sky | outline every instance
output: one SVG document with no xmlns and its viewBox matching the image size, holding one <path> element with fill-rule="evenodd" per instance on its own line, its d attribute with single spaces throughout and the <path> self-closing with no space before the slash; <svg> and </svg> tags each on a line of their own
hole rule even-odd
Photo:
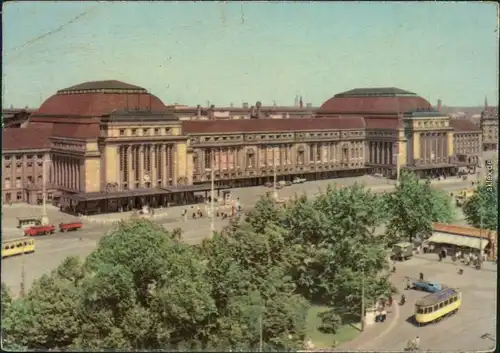
<svg viewBox="0 0 500 353">
<path fill-rule="evenodd" d="M 144 87 L 167 104 L 239 106 L 245 101 L 252 105 L 259 100 L 264 105 L 293 105 L 297 95 L 301 95 L 304 102 L 318 106 L 335 94 L 355 88 L 368 87 L 396 87 L 415 92 L 435 105 L 438 98 L 447 106 L 481 106 L 487 96 L 491 106 L 498 102 L 498 9 L 496 3 L 462 2 L 457 3 L 335 2 L 242 2 L 231 3 L 215 2 L 198 3 L 190 2 L 37 2 L 23 1 L 3 3 L 3 66 L 2 95 L 4 107 L 37 107 L 57 90 L 87 81 L 114 79 Z"/>
</svg>

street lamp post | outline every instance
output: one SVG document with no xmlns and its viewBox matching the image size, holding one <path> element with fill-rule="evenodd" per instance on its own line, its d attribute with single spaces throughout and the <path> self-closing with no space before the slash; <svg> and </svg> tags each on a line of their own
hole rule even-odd
<svg viewBox="0 0 500 353">
<path fill-rule="evenodd" d="M 215 163 L 215 157 L 213 149 L 211 151 L 211 198 L 210 203 L 211 201 L 210 208 L 211 215 L 210 232 L 210 237 L 212 237 L 215 229 L 215 223 L 214 225 L 215 219 L 214 203 L 214 199 L 215 191 L 214 193 L 215 186 L 214 175 L 215 169 L 214 171 Z"/>
<path fill-rule="evenodd" d="M 43 160 L 42 169 L 42 209 L 41 224 L 44 225 L 49 224 L 49 221 L 47 213 L 46 204 L 46 164 L 51 162 L 49 161 L 51 160 L 45 159 Z"/>
<path fill-rule="evenodd" d="M 275 152 L 275 148 L 273 145 L 273 196 L 276 201 L 278 197 L 277 192 L 277 183 L 276 164 L 276 159 Z"/>
<path fill-rule="evenodd" d="M 399 185 L 400 173 L 400 162 L 399 153 L 397 153 L 395 154 L 396 158 L 396 186 Z"/>
</svg>

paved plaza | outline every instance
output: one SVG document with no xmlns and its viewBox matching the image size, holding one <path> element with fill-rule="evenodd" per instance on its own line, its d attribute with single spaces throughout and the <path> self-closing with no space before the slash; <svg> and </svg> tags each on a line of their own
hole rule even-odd
<svg viewBox="0 0 500 353">
<path fill-rule="evenodd" d="M 66 256 L 75 255 L 85 258 L 96 246 L 100 238 L 121 218 L 128 218 L 131 214 L 119 213 L 90 217 L 83 220 L 84 228 L 78 232 L 56 233 L 52 235 L 36 238 L 36 253 L 20 257 L 2 259 L 2 280 L 12 288 L 14 293 L 18 293 L 22 269 L 24 261 L 26 284 L 27 288 L 34 279 L 56 267 Z M 167 229 L 181 228 L 183 232 L 183 240 L 187 243 L 193 244 L 198 243 L 210 234 L 210 221 L 208 217 L 200 219 L 193 219 L 189 216 L 186 221 L 181 214 L 187 207 L 188 211 L 191 206 L 179 206 L 156 211 L 153 220 L 161 224 Z M 394 188 L 394 182 L 369 176 L 364 176 L 356 178 L 348 178 L 310 182 L 289 186 L 278 191 L 280 199 L 302 194 L 313 195 L 325 189 L 328 184 L 334 184 L 348 186 L 356 183 L 363 184 L 375 191 L 386 191 Z M 2 208 L 3 239 L 10 239 L 22 236 L 22 231 L 17 228 L 17 217 L 36 217 L 42 214 L 42 207 L 24 204 L 14 204 L 10 206 L 5 204 Z M 248 212 L 259 198 L 266 195 L 273 188 L 259 187 L 231 189 L 233 199 L 239 198 L 244 211 Z M 47 206 L 47 212 L 51 223 L 55 224 L 75 220 L 77 217 L 61 213 L 58 209 L 52 206 Z M 450 191 L 470 186 L 470 180 L 466 182 L 455 179 L 448 180 L 435 183 L 437 187 Z M 215 224 L 215 229 L 221 229 L 228 224 L 227 220 L 216 219 Z M 200 205 L 203 211 L 206 205 Z"/>
<path fill-rule="evenodd" d="M 400 293 L 396 298 L 399 302 L 400 294 L 404 293 L 407 298 L 407 303 L 399 308 L 397 322 L 378 338 L 373 338 L 363 341 L 362 337 L 355 349 L 381 351 L 399 351 L 405 348 L 407 341 L 419 335 L 422 350 L 443 351 L 465 351 L 488 350 L 494 348 L 496 344 L 490 339 L 480 337 L 485 334 L 489 334 L 494 339 L 496 335 L 496 306 L 497 274 L 496 265 L 490 262 L 484 264 L 483 269 L 477 270 L 472 267 L 460 267 L 450 261 L 439 262 L 435 254 L 421 254 L 406 262 L 397 264 L 397 272 L 392 275 L 392 280 L 397 286 Z M 420 272 L 424 273 L 424 278 L 432 281 L 436 281 L 458 289 L 462 292 L 462 305 L 457 314 L 444 319 L 437 323 L 419 327 L 413 325 L 414 303 L 420 298 L 428 294 L 413 290 L 405 290 L 405 276 L 418 277 Z M 458 275 L 458 268 L 464 268 L 464 275 Z"/>
</svg>

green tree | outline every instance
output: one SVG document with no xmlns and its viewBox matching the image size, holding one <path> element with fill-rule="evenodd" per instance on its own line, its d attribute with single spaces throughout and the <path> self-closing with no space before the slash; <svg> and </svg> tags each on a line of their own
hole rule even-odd
<svg viewBox="0 0 500 353">
<path fill-rule="evenodd" d="M 12 298 L 10 290 L 4 282 L 2 282 L 1 285 L 1 317 L 5 317 L 4 316 L 6 312 L 9 308 L 12 303 Z"/>
<path fill-rule="evenodd" d="M 384 195 L 387 213 L 387 230 L 386 234 L 390 245 L 402 240 L 406 240 L 412 242 L 415 238 L 424 234 L 429 234 L 432 229 L 432 222 L 448 222 L 453 220 L 453 208 L 450 198 L 442 192 L 431 189 L 429 182 L 421 182 L 413 172 L 403 171 L 399 183 L 396 187 L 395 191 Z"/>
<path fill-rule="evenodd" d="M 483 183 L 478 186 L 474 194 L 465 204 L 463 208 L 463 211 L 469 224 L 477 228 L 482 228 L 496 231 L 498 226 L 498 180 L 496 180 L 490 184 L 485 184 Z"/>
<path fill-rule="evenodd" d="M 80 264 L 77 258 L 69 257 L 55 270 L 50 275 L 44 275 L 34 282 L 26 297 L 16 300 L 7 311 L 2 323 L 6 341 L 34 349 L 51 349 L 67 347 L 79 336 L 78 318 L 76 314 L 79 296 L 77 284 L 81 276 Z"/>
<path fill-rule="evenodd" d="M 268 349 L 294 349 L 300 347 L 305 333 L 305 321 L 308 304 L 305 299 L 294 293 L 295 287 L 291 279 L 287 274 L 291 265 L 288 260 L 289 256 L 289 248 L 284 240 L 283 230 L 274 222 L 256 221 L 275 212 L 273 203 L 268 205 L 263 216 L 257 211 L 252 214 L 253 220 L 229 228 L 221 234 L 216 234 L 213 239 L 204 241 L 202 245 L 209 277 L 214 291 L 212 296 L 216 299 L 218 312 L 217 327 L 211 337 L 210 345 L 221 348 L 239 347 L 246 350 L 258 348 L 261 325 L 264 343 Z M 256 229 L 251 225 L 255 221 Z M 267 227 L 260 227 L 265 223 Z"/>
<path fill-rule="evenodd" d="M 79 313 L 82 318 L 81 325 L 81 336 L 78 342 L 78 347 L 93 349 L 104 346 L 119 349 L 159 349 L 172 348 L 185 342 L 206 341 L 211 318 L 215 313 L 215 304 L 211 296 L 211 286 L 205 279 L 205 268 L 199 254 L 194 248 L 179 241 L 177 232 L 170 233 L 160 226 L 145 220 L 122 222 L 113 233 L 102 238 L 99 246 L 87 259 L 85 267 L 89 274 L 82 284 L 82 302 Z"/>
</svg>

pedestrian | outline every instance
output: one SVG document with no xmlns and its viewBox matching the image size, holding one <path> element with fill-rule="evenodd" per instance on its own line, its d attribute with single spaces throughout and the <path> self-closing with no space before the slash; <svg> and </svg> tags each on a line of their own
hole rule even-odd
<svg viewBox="0 0 500 353">
<path fill-rule="evenodd" d="M 421 282 L 422 281 L 424 280 L 424 274 L 422 272 L 419 274 L 419 278 Z"/>
<path fill-rule="evenodd" d="M 388 307 L 392 307 L 393 301 L 392 295 L 390 295 L 388 299 Z"/>
<path fill-rule="evenodd" d="M 420 340 L 419 336 L 417 336 L 414 341 L 415 345 L 415 349 L 418 350 L 419 350 L 420 346 Z"/>
<path fill-rule="evenodd" d="M 410 278 L 407 278 L 406 283 L 406 290 L 409 290 L 411 287 L 411 283 Z"/>
<path fill-rule="evenodd" d="M 381 322 L 384 322 L 385 321 L 387 316 L 387 311 L 386 313 L 385 309 L 382 309 L 381 314 Z"/>
</svg>

